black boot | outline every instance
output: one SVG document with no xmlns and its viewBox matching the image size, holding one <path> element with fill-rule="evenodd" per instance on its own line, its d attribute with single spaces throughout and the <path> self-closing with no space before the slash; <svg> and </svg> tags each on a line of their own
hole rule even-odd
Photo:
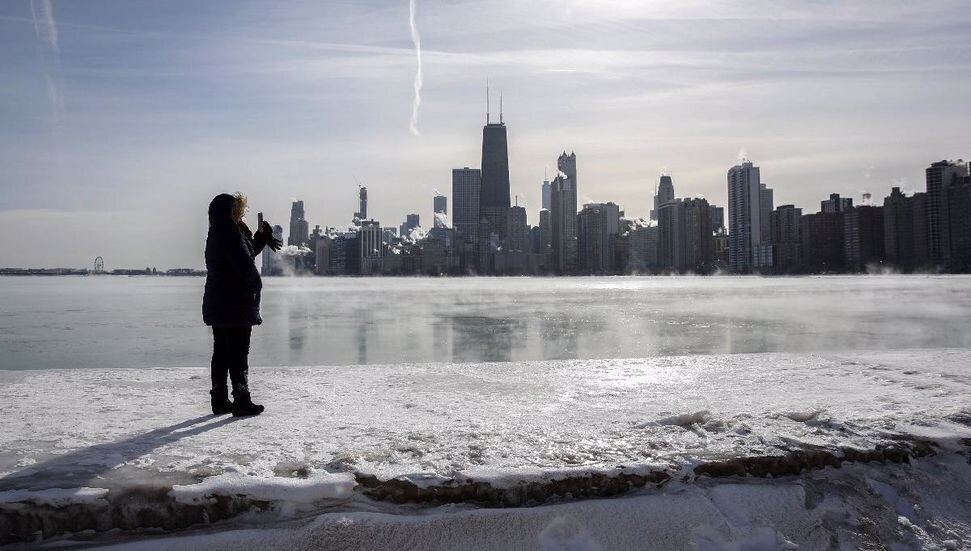
<svg viewBox="0 0 971 551">
<path fill-rule="evenodd" d="M 228 414 L 233 412 L 233 404 L 228 397 L 228 388 L 222 388 L 220 389 L 213 389 L 210 391 L 211 397 L 211 407 L 214 415 L 219 415 Z"/>
<path fill-rule="evenodd" d="M 239 393 L 234 392 L 234 397 L 235 401 L 232 405 L 232 414 L 234 417 L 243 416 L 253 416 L 261 414 L 264 410 L 264 405 L 253 404 L 249 392 Z"/>
</svg>

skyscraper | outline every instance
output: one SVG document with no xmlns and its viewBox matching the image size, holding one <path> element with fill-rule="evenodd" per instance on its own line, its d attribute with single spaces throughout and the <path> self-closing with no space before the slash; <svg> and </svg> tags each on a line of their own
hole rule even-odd
<svg viewBox="0 0 971 551">
<path fill-rule="evenodd" d="M 712 230 L 716 232 L 720 229 L 724 229 L 725 225 L 724 212 L 724 208 L 713 205 L 710 205 L 709 211 L 711 215 L 711 224 Z"/>
<path fill-rule="evenodd" d="M 771 228 L 770 217 L 771 213 L 774 209 L 774 203 L 773 190 L 764 183 L 760 183 L 760 201 L 761 241 L 764 246 L 769 246 L 771 241 Z M 760 261 L 756 263 L 759 267 L 767 267 L 772 265 L 771 257 L 766 261 L 764 258 Z M 772 250 L 763 248 L 763 250 Z"/>
<path fill-rule="evenodd" d="M 853 208 L 853 202 L 852 198 L 842 198 L 838 193 L 830 194 L 829 199 L 821 201 L 821 205 L 820 212 L 825 213 L 843 213 L 847 212 Z"/>
<path fill-rule="evenodd" d="M 386 255 L 387 249 L 387 245 L 383 239 L 383 231 L 378 222 L 369 220 L 362 222 L 358 238 L 359 240 L 359 252 L 360 270 L 362 274 L 381 273 L 381 259 Z"/>
<path fill-rule="evenodd" d="M 706 199 L 700 198 L 676 199 L 660 204 L 658 214 L 658 263 L 660 267 L 682 272 L 690 271 L 701 272 L 708 272 L 714 263 L 715 255 L 710 208 Z"/>
<path fill-rule="evenodd" d="M 655 222 L 641 222 L 630 230 L 629 237 L 630 256 L 629 263 L 629 270 L 636 274 L 651 271 L 658 266 L 658 228 Z"/>
<path fill-rule="evenodd" d="M 434 213 L 439 214 L 443 214 L 447 215 L 447 197 L 441 194 L 436 194 L 433 199 L 433 209 Z"/>
<path fill-rule="evenodd" d="M 527 217 L 526 208 L 517 205 L 509 208 L 508 219 L 508 226 L 506 245 L 507 250 L 526 252 L 530 249 L 527 245 Z"/>
<path fill-rule="evenodd" d="M 478 228 L 480 217 L 480 201 L 481 173 L 479 169 L 465 168 L 452 170 L 452 188 L 453 210 L 452 223 L 456 233 L 457 248 L 462 259 L 464 270 L 477 269 L 478 233 Z"/>
<path fill-rule="evenodd" d="M 539 213 L 539 232 L 540 230 L 539 246 L 537 253 L 547 256 L 551 254 L 552 244 L 552 230 L 551 211 L 542 208 Z M 549 263 L 545 260 L 544 260 L 544 267 Z"/>
<path fill-rule="evenodd" d="M 266 276 L 276 275 L 283 270 L 277 259 L 278 254 L 268 247 L 264 247 L 262 254 L 262 266 L 261 275 Z M 274 225 L 272 228 L 272 232 L 274 237 L 282 241 L 283 237 L 283 228 L 279 225 Z"/>
<path fill-rule="evenodd" d="M 819 213 L 803 215 L 800 221 L 801 254 L 801 266 L 808 271 L 816 273 L 838 273 L 844 271 L 846 266 L 845 255 L 843 213 L 819 212 Z"/>
<path fill-rule="evenodd" d="M 771 246 L 763 240 L 763 225 L 768 226 L 770 221 L 763 214 L 764 205 L 771 205 L 771 198 L 763 201 L 763 196 L 771 191 L 761 185 L 759 167 L 755 166 L 748 160 L 729 169 L 727 177 L 729 203 L 728 205 L 730 230 L 729 239 L 729 265 L 731 270 L 737 272 L 748 272 L 754 269 L 772 266 Z"/>
<path fill-rule="evenodd" d="M 354 215 L 355 220 L 361 221 L 366 220 L 368 216 L 367 209 L 367 188 L 360 185 L 359 190 L 359 209 Z"/>
<path fill-rule="evenodd" d="M 557 164 L 558 170 L 564 174 L 571 181 L 574 190 L 578 189 L 577 171 L 576 160 L 576 155 L 572 151 L 569 156 L 564 152 L 558 157 Z"/>
<path fill-rule="evenodd" d="M 406 215 L 406 221 L 399 227 L 399 231 L 402 238 L 408 237 L 414 229 L 420 227 L 420 218 L 418 214 L 411 213 Z"/>
<path fill-rule="evenodd" d="M 487 221 L 491 231 L 498 234 L 500 242 L 504 240 L 507 229 L 507 218 L 510 205 L 510 185 L 508 163 L 507 136 L 506 128 L 502 120 L 502 114 L 500 109 L 500 122 L 492 123 L 487 119 L 487 123 L 483 128 L 481 168 L 480 211 L 480 219 Z M 480 236 L 480 239 L 489 237 Z"/>
<path fill-rule="evenodd" d="M 657 259 L 659 267 L 666 269 L 675 269 L 675 253 L 678 249 L 683 238 L 683 210 L 681 206 L 682 199 L 673 199 L 659 204 L 655 214 L 658 220 L 658 246 Z"/>
<path fill-rule="evenodd" d="M 773 265 L 775 273 L 794 273 L 800 269 L 801 259 L 801 227 L 802 209 L 790 204 L 778 207 L 770 215 L 771 236 L 770 241 L 773 247 Z"/>
<path fill-rule="evenodd" d="M 947 267 L 950 262 L 950 224 L 948 214 L 948 189 L 952 186 L 959 184 L 963 178 L 968 176 L 968 165 L 961 159 L 955 162 L 943 160 L 932 164 L 925 170 L 926 180 L 926 204 L 928 251 L 929 260 L 938 266 Z"/>
<path fill-rule="evenodd" d="M 441 194 L 436 194 L 433 199 L 433 228 L 446 228 L 450 227 L 447 217 L 447 197 Z"/>
<path fill-rule="evenodd" d="M 844 236 L 844 256 L 847 269 L 854 272 L 865 272 L 870 264 L 879 265 L 885 260 L 885 252 L 883 206 L 861 205 L 843 212 Z"/>
<path fill-rule="evenodd" d="M 606 273 L 611 270 L 610 237 L 619 233 L 620 212 L 618 205 L 612 203 L 592 203 L 586 204 L 577 216 L 577 227 L 578 261 L 580 269 L 587 273 Z"/>
<path fill-rule="evenodd" d="M 287 242 L 288 245 L 301 246 L 308 242 L 309 234 L 309 224 L 305 219 L 304 202 L 301 200 L 292 202 L 290 222 L 290 230 Z"/>
<path fill-rule="evenodd" d="M 675 199 L 673 184 L 671 177 L 667 175 L 662 175 L 656 188 L 653 200 L 654 201 L 653 208 L 650 212 L 650 220 L 658 220 L 658 213 L 660 206 Z"/>
<path fill-rule="evenodd" d="M 950 251 L 948 271 L 962 273 L 971 273 L 971 177 L 965 176 L 960 183 L 951 186 L 948 190 L 947 196 L 948 202 L 948 210 Z"/>
<path fill-rule="evenodd" d="M 884 223 L 884 243 L 886 260 L 891 265 L 906 271 L 925 266 L 928 261 L 928 254 L 926 193 L 916 193 L 910 197 L 905 196 L 898 187 L 893 187 L 890 195 L 885 198 L 883 215 Z"/>
<path fill-rule="evenodd" d="M 542 204 L 541 208 L 548 210 L 551 208 L 551 184 L 549 180 L 544 180 L 542 187 Z"/>
<path fill-rule="evenodd" d="M 559 273 L 569 273 L 575 271 L 577 267 L 577 190 L 573 182 L 570 178 L 559 175 L 552 182 L 551 200 L 552 204 L 551 216 L 552 266 L 553 270 Z"/>
</svg>

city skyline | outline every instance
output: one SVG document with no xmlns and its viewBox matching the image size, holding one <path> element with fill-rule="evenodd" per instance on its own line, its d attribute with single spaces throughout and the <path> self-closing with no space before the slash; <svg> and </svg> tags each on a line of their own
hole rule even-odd
<svg viewBox="0 0 971 551">
<path fill-rule="evenodd" d="M 305 199 L 311 221 L 343 221 L 357 201 L 358 180 L 371 191 L 370 216 L 391 223 L 417 212 L 430 228 L 434 189 L 449 189 L 451 168 L 479 166 L 479 129 L 485 113 L 482 91 L 487 76 L 496 96 L 502 91 L 509 136 L 510 189 L 536 225 L 542 182 L 558 151 L 573 150 L 581 157 L 578 209 L 588 202 L 616 202 L 629 216 L 647 218 L 659 173 L 672 174 L 677 188 L 726 206 L 725 171 L 743 153 L 758 161 L 777 203 L 810 209 L 831 192 L 858 199 L 865 191 L 884 198 L 895 185 L 914 192 L 924 188 L 924 168 L 934 161 L 968 156 L 971 84 L 967 64 L 969 12 L 956 0 L 889 6 L 874 2 L 747 4 L 743 5 L 676 3 L 589 5 L 476 3 L 442 6 L 417 3 L 416 23 L 423 47 L 423 96 L 416 122 L 420 135 L 410 134 L 416 63 L 406 4 L 252 6 L 174 4 L 162 13 L 151 4 L 90 1 L 83 6 L 50 0 L 49 19 L 25 1 L 0 6 L 0 65 L 9 81 L 4 93 L 8 123 L 0 133 L 0 230 L 15 237 L 0 248 L 4 264 L 31 266 L 87 265 L 99 253 L 116 266 L 201 266 L 206 204 L 219 191 L 247 192 L 255 211 L 286 227 L 291 198 Z M 737 33 L 740 18 L 751 33 Z M 555 37 L 570 34 L 568 47 Z M 147 252 L 136 244 L 155 241 Z"/>
</svg>

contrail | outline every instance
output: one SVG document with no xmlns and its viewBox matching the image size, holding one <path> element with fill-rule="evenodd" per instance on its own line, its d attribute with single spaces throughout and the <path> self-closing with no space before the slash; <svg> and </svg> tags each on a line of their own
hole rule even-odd
<svg viewBox="0 0 971 551">
<path fill-rule="evenodd" d="M 31 0 L 30 4 L 36 33 L 39 39 L 46 43 L 52 50 L 55 54 L 59 53 L 58 36 L 57 30 L 53 16 L 52 6 L 49 0 Z"/>
<path fill-rule="evenodd" d="M 48 66 L 48 54 L 52 57 L 52 62 L 56 71 L 58 65 L 59 47 L 57 29 L 53 15 L 53 10 L 50 0 L 31 0 L 30 3 L 35 32 L 38 38 L 45 46 L 47 51 L 42 57 L 42 65 L 47 86 L 47 91 L 51 105 L 53 118 L 56 125 L 62 103 L 59 89 L 55 77 Z"/>
<path fill-rule="evenodd" d="M 420 134 L 417 127 L 418 115 L 419 108 L 421 101 L 421 91 L 423 84 L 420 36 L 415 22 L 416 6 L 416 0 L 409 0 L 409 20 L 411 36 L 414 46 L 417 59 L 417 68 L 414 80 L 414 95 L 413 106 L 409 130 L 412 135 L 417 136 Z"/>
</svg>

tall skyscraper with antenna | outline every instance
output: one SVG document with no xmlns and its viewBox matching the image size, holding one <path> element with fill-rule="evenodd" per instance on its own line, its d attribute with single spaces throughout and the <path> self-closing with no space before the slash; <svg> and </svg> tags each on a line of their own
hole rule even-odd
<svg viewBox="0 0 971 551">
<path fill-rule="evenodd" d="M 508 163 L 507 132 L 503 121 L 502 106 L 502 98 L 500 94 L 500 111 L 498 123 L 492 123 L 489 111 L 489 92 L 487 83 L 487 120 L 483 130 L 481 167 L 480 214 L 481 219 L 487 226 L 488 232 L 497 234 L 500 242 L 506 238 L 508 214 L 510 206 L 510 185 Z M 488 238 L 488 235 L 480 235 L 480 238 Z"/>
</svg>

